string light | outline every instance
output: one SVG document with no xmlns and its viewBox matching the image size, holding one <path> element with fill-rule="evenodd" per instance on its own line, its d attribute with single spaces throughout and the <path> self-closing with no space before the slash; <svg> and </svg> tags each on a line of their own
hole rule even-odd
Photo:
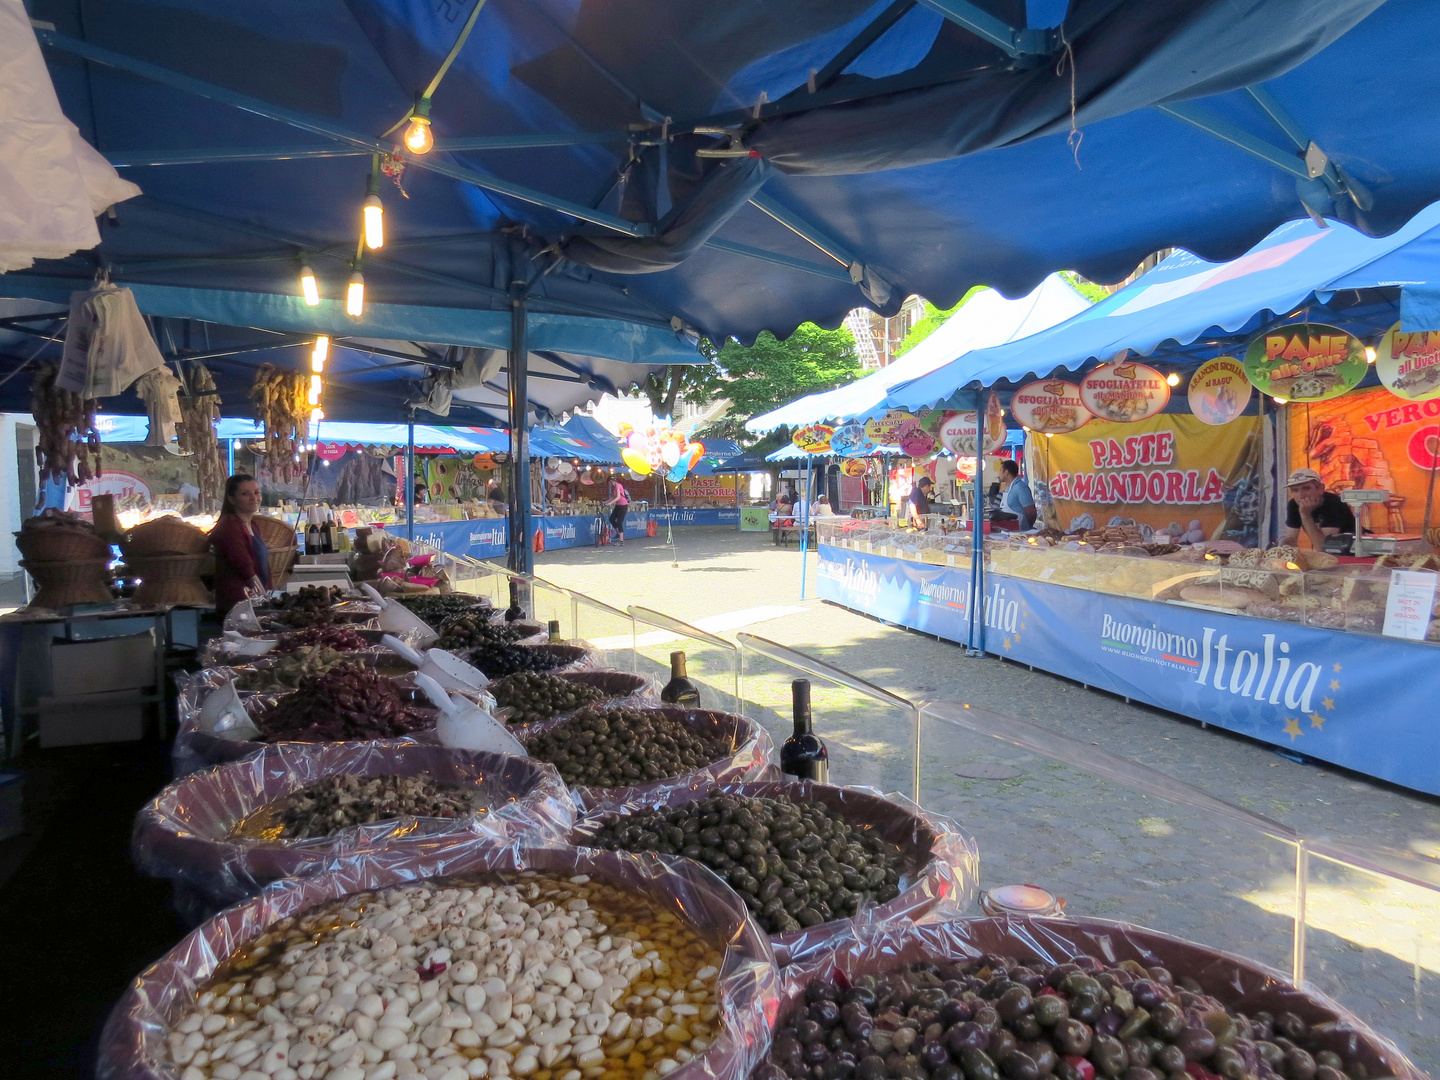
<svg viewBox="0 0 1440 1080">
<path fill-rule="evenodd" d="M 1278 405 L 1282 405 L 1287 404 L 1289 399 L 1285 397 L 1281 396 L 1275 396 L 1273 399 L 1274 403 Z"/>
<path fill-rule="evenodd" d="M 1367 364 L 1375 364 L 1377 357 L 1377 353 L 1375 348 L 1371 346 L 1367 346 L 1363 349 Z"/>
<path fill-rule="evenodd" d="M 350 277 L 346 297 L 346 312 L 350 317 L 359 318 L 363 315 L 365 286 L 363 276 L 357 269 Z"/>
<path fill-rule="evenodd" d="M 1175 372 L 1171 372 L 1166 377 L 1166 382 L 1170 387 L 1174 387 L 1178 385 L 1180 381 L 1180 375 Z"/>
<path fill-rule="evenodd" d="M 311 371 L 317 374 L 323 373 L 330 346 L 330 338 L 325 335 L 321 335 L 316 338 L 311 359 Z"/>
<path fill-rule="evenodd" d="M 381 249 L 384 244 L 384 208 L 378 193 L 372 191 L 365 198 L 362 209 L 363 225 L 365 245 L 372 250 Z"/>
<path fill-rule="evenodd" d="M 317 280 L 313 271 L 309 265 L 302 265 L 300 272 L 301 293 L 307 306 L 318 306 L 320 302 L 320 297 Z"/>
<path fill-rule="evenodd" d="M 313 424 L 318 424 L 322 419 L 323 421 L 325 415 L 322 409 L 317 407 L 312 409 L 310 415 L 310 422 Z"/>
<path fill-rule="evenodd" d="M 409 124 L 403 136 L 404 145 L 411 154 L 424 155 L 433 148 L 434 141 L 429 114 L 430 106 L 430 97 L 421 97 L 413 109 Z"/>
<path fill-rule="evenodd" d="M 313 407 L 318 407 L 323 386 L 323 382 L 320 375 L 312 375 L 310 381 L 308 396 L 308 404 Z"/>
</svg>

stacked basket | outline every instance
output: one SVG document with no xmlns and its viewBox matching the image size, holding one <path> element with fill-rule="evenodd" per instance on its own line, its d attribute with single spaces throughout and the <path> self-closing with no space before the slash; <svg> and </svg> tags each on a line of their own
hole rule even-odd
<svg viewBox="0 0 1440 1080">
<path fill-rule="evenodd" d="M 121 545 L 129 568 L 141 581 L 134 595 L 135 602 L 145 604 L 208 604 L 210 597 L 200 578 L 201 566 L 208 558 L 209 537 L 205 532 L 174 516 L 164 516 L 135 526 L 123 537 Z"/>
<path fill-rule="evenodd" d="M 251 521 L 251 527 L 269 549 L 271 588 L 283 589 L 296 556 L 297 540 L 296 530 L 280 519 L 262 514 L 256 514 Z"/>
<path fill-rule="evenodd" d="M 112 602 L 109 571 L 110 547 L 89 523 L 70 518 L 38 517 L 26 521 L 21 531 L 16 533 L 16 544 L 23 557 L 20 565 L 33 577 L 38 590 L 31 602 L 30 607 L 57 609 L 82 604 L 103 604 Z"/>
</svg>

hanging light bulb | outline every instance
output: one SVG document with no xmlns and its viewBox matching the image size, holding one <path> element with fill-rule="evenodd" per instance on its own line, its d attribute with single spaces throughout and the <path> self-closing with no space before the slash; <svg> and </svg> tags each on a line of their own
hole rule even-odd
<svg viewBox="0 0 1440 1080">
<path fill-rule="evenodd" d="M 308 394 L 308 404 L 313 407 L 318 406 L 323 386 L 323 382 L 320 375 L 312 375 L 310 382 Z"/>
<path fill-rule="evenodd" d="M 1373 364 L 1376 362 L 1377 354 L 1376 349 L 1372 346 L 1367 346 L 1363 349 L 1367 364 Z"/>
<path fill-rule="evenodd" d="M 1166 377 L 1166 383 L 1171 387 L 1177 386 L 1181 380 L 1179 374 L 1175 372 L 1171 372 Z"/>
<path fill-rule="evenodd" d="M 378 193 L 373 191 L 365 197 L 362 210 L 365 245 L 372 250 L 379 249 L 384 246 L 384 208 Z"/>
<path fill-rule="evenodd" d="M 434 141 L 429 114 L 430 102 L 429 97 L 422 97 L 417 102 L 412 113 L 410 122 L 403 136 L 404 145 L 410 153 L 417 155 L 427 154 L 433 147 Z"/>
<path fill-rule="evenodd" d="M 317 424 L 324 419 L 324 411 L 317 407 L 312 409 L 310 415 L 310 422 L 313 424 Z"/>
<path fill-rule="evenodd" d="M 309 265 L 302 265 L 300 272 L 300 281 L 302 296 L 307 306 L 319 306 L 320 298 L 317 280 L 313 271 Z"/>
<path fill-rule="evenodd" d="M 1285 397 L 1281 396 L 1275 396 L 1273 399 L 1274 403 L 1278 405 L 1282 405 L 1287 404 L 1289 399 Z"/>
<path fill-rule="evenodd" d="M 330 337 L 321 334 L 315 341 L 311 359 L 312 372 L 318 374 L 323 372 L 328 355 L 330 344 Z"/>
<path fill-rule="evenodd" d="M 346 312 L 350 317 L 357 318 L 362 316 L 364 308 L 364 293 L 365 289 L 363 275 L 357 270 L 351 275 L 347 289 L 346 302 Z"/>
</svg>

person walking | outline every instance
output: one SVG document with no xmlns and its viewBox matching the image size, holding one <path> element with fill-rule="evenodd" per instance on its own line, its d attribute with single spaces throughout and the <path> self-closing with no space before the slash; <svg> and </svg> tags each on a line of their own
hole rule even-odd
<svg viewBox="0 0 1440 1080">
<path fill-rule="evenodd" d="M 253 528 L 252 521 L 261 506 L 261 494 L 258 482 L 249 474 L 237 473 L 227 480 L 220 517 L 208 536 L 216 556 L 215 588 L 217 616 L 223 619 L 230 609 L 250 595 L 270 590 L 271 582 L 268 547 Z"/>
<path fill-rule="evenodd" d="M 624 523 L 627 515 L 630 500 L 626 488 L 617 477 L 612 476 L 610 483 L 610 499 L 605 505 L 613 508 L 609 520 L 610 525 L 615 533 L 615 543 L 624 544 Z"/>
</svg>

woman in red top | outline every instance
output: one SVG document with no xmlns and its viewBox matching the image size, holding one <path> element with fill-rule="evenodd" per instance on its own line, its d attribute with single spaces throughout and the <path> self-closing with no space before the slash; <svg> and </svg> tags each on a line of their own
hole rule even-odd
<svg viewBox="0 0 1440 1080">
<path fill-rule="evenodd" d="M 609 520 L 611 526 L 615 533 L 615 543 L 624 544 L 624 524 L 628 512 L 629 500 L 628 493 L 624 485 L 616 478 L 612 478 L 610 486 L 610 499 L 605 505 L 613 507 Z"/>
<path fill-rule="evenodd" d="M 261 504 L 260 488 L 254 477 L 238 473 L 228 479 L 220 518 L 209 535 L 216 557 L 215 589 L 217 614 L 222 618 L 233 607 L 246 598 L 247 591 L 267 591 L 271 584 L 268 547 L 250 525 Z"/>
</svg>

